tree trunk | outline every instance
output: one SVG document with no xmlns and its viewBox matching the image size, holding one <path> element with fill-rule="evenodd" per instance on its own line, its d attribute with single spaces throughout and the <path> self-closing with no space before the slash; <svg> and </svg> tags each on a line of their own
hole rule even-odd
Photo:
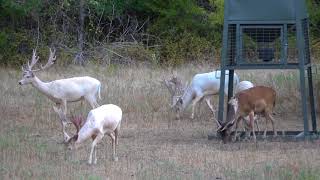
<svg viewBox="0 0 320 180">
<path fill-rule="evenodd" d="M 85 61 L 83 53 L 84 41 L 85 43 L 84 34 L 84 21 L 85 17 L 84 4 L 84 0 L 79 0 L 79 18 L 78 35 L 78 51 L 74 59 L 74 63 L 77 64 L 84 65 L 84 61 Z"/>
</svg>

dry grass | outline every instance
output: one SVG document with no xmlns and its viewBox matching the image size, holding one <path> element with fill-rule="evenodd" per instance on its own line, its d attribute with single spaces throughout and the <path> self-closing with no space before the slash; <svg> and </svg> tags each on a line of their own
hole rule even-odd
<svg viewBox="0 0 320 180">
<path fill-rule="evenodd" d="M 186 111 L 184 118 L 180 120 L 174 120 L 174 115 L 167 105 L 169 101 L 169 93 L 159 80 L 171 75 L 171 69 L 144 67 L 121 67 L 117 66 L 99 67 L 93 65 L 85 68 L 70 66 L 58 70 L 53 68 L 48 72 L 38 74 L 42 80 L 49 80 L 82 75 L 90 75 L 100 80 L 103 84 L 100 104 L 113 103 L 122 107 L 124 114 L 118 152 L 119 162 L 112 162 L 110 138 L 106 137 L 98 147 L 98 165 L 90 166 L 86 163 L 89 152 L 89 140 L 83 148 L 73 152 L 67 151 L 63 145 L 59 143 L 62 139 L 61 127 L 57 116 L 52 109 L 52 103 L 30 85 L 19 87 L 17 82 L 21 77 L 20 71 L 9 69 L 0 69 L 1 82 L 0 87 L 0 179 L 168 179 L 320 179 L 320 157 L 319 142 L 260 142 L 256 145 L 250 142 L 243 142 L 223 144 L 216 140 L 207 141 L 207 135 L 214 132 L 215 125 L 211 117 L 209 109 L 202 103 L 199 114 L 197 111 L 195 120 L 189 119 L 190 111 Z M 278 94 L 276 119 L 281 122 L 280 127 L 289 130 L 302 130 L 301 113 L 299 109 L 299 95 L 296 72 L 290 71 L 283 72 L 263 71 L 237 71 L 241 79 L 251 80 L 256 84 L 262 84 L 275 87 Z M 177 69 L 178 74 L 185 80 L 190 80 L 195 73 L 209 71 L 213 67 L 187 65 Z M 84 102 L 82 108 L 79 102 L 68 105 L 69 111 L 86 115 L 90 106 Z M 70 126 L 69 131 L 75 132 Z"/>
</svg>

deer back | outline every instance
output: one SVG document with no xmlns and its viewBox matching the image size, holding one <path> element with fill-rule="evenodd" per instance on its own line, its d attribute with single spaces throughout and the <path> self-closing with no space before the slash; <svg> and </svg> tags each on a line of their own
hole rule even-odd
<svg viewBox="0 0 320 180">
<path fill-rule="evenodd" d="M 263 86 L 257 86 L 252 88 L 251 88 L 238 93 L 236 97 L 238 100 L 240 110 L 243 114 L 247 114 L 251 111 L 257 112 L 259 113 L 265 111 L 272 111 L 275 105 L 276 93 L 272 88 Z"/>
</svg>

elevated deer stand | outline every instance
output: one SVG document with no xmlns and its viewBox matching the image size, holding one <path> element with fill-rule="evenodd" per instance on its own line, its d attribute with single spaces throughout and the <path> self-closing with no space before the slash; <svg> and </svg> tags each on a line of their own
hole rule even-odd
<svg viewBox="0 0 320 180">
<path fill-rule="evenodd" d="M 300 78 L 301 104 L 303 119 L 304 131 L 285 131 L 286 135 L 305 138 L 317 131 L 316 117 L 314 101 L 311 63 L 310 58 L 309 41 L 308 18 L 305 1 L 301 0 L 266 0 L 225 0 L 223 39 L 222 57 L 221 64 L 221 73 L 219 99 L 219 106 L 218 119 L 223 121 L 224 105 L 224 91 L 225 71 L 229 69 L 228 100 L 233 96 L 233 77 L 235 69 L 295 69 L 299 70 Z M 309 98 L 312 126 L 312 131 L 309 131 L 307 96 L 309 93 Z M 209 134 L 209 139 L 213 138 Z M 261 132 L 256 133 L 261 135 Z"/>
</svg>

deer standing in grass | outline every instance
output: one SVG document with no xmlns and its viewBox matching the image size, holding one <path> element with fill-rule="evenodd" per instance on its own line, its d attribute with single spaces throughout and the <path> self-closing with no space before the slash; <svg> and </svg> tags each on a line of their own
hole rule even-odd
<svg viewBox="0 0 320 180">
<path fill-rule="evenodd" d="M 215 111 L 210 101 L 213 95 L 217 95 L 219 92 L 220 87 L 220 83 L 221 71 L 217 70 L 218 71 L 213 71 L 208 73 L 196 74 L 193 78 L 189 86 L 184 90 L 183 95 L 177 98 L 176 99 L 173 103 L 171 107 L 175 110 L 176 114 L 176 119 L 180 119 L 180 115 L 189 105 L 190 104 L 192 105 L 192 109 L 191 120 L 192 118 L 193 120 L 194 116 L 195 105 L 203 99 L 205 99 L 206 102 L 208 106 L 214 115 Z M 229 71 L 226 71 L 225 87 L 224 91 L 226 96 L 228 93 L 228 87 Z M 234 72 L 234 86 L 235 86 L 239 83 L 239 79 L 238 75 Z"/>
<path fill-rule="evenodd" d="M 33 50 L 33 54 L 30 64 L 29 60 L 26 66 L 22 66 L 23 76 L 19 83 L 21 85 L 30 84 L 56 104 L 54 107 L 56 109 L 61 109 L 65 117 L 67 113 L 67 103 L 70 102 L 80 101 L 80 100 L 84 99 L 89 102 L 93 109 L 94 108 L 100 106 L 97 102 L 97 93 L 101 99 L 100 92 L 101 84 L 98 80 L 88 76 L 82 77 L 75 77 L 66 79 L 62 79 L 49 82 L 44 82 L 39 79 L 35 74 L 35 72 L 43 71 L 48 68 L 55 63 L 56 58 L 55 54 L 55 50 L 50 50 L 50 54 L 47 63 L 43 66 L 41 65 L 39 69 L 34 69 L 34 66 L 38 63 L 39 58 L 36 54 L 36 50 Z M 65 129 L 68 122 L 67 122 L 66 118 L 61 118 L 62 130 L 64 137 L 65 142 L 70 138 Z"/>
<path fill-rule="evenodd" d="M 271 121 L 275 137 L 277 134 L 275 130 L 274 123 L 274 119 L 272 116 L 272 112 L 275 106 L 276 94 L 275 90 L 269 87 L 261 86 L 256 86 L 240 92 L 233 97 L 228 103 L 229 107 L 228 116 L 226 123 L 222 123 L 219 121 L 216 122 L 219 124 L 218 132 L 222 137 L 224 142 L 229 141 L 231 132 L 230 131 L 235 123 L 235 129 L 234 140 L 237 136 L 237 130 L 239 121 L 243 119 L 247 116 L 249 116 L 250 122 L 250 126 L 253 136 L 254 141 L 256 141 L 255 129 L 254 124 L 254 118 L 255 114 L 260 114 L 266 118 L 266 125 L 263 137 L 266 138 L 267 125 L 268 121 Z"/>
<path fill-rule="evenodd" d="M 112 142 L 113 154 L 113 160 L 118 162 L 118 158 L 116 154 L 116 145 L 118 145 L 118 138 L 122 117 L 122 112 L 121 108 L 113 104 L 106 104 L 91 110 L 88 114 L 86 121 L 84 123 L 82 118 L 72 118 L 71 121 L 75 126 L 77 130 L 76 135 L 69 139 L 67 143 L 71 150 L 76 149 L 80 146 L 83 142 L 91 137 L 93 141 L 91 147 L 88 163 L 92 165 L 92 159 L 94 159 L 93 162 L 95 164 L 97 163 L 96 150 L 96 146 L 101 140 L 104 136 L 106 134 L 111 137 Z M 62 118 L 65 116 L 63 114 L 59 109 L 55 109 Z"/>
</svg>

